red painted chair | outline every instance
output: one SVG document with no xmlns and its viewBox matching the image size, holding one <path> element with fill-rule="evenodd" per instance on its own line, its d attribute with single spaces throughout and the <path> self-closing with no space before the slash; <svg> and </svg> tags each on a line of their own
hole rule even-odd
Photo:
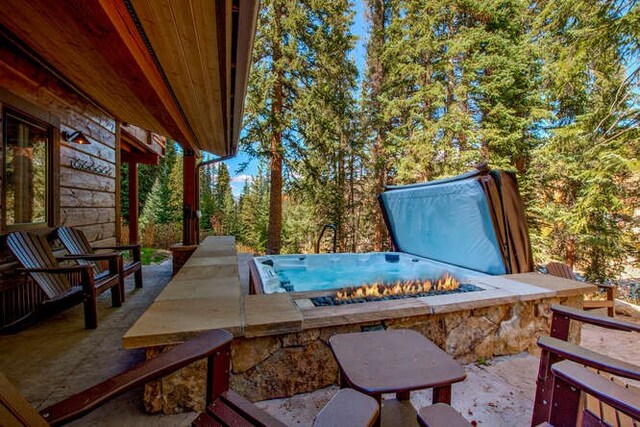
<svg viewBox="0 0 640 427">
<path fill-rule="evenodd" d="M 555 305 L 551 307 L 552 315 L 551 336 L 539 338 L 538 345 L 542 349 L 540 360 L 531 426 L 633 426 L 640 425 L 640 390 L 622 383 L 611 375 L 640 381 L 640 367 L 635 365 L 606 356 L 568 342 L 570 322 L 575 321 L 592 324 L 604 328 L 640 334 L 640 325 L 611 318 L 564 306 Z M 433 405 L 419 410 L 418 419 L 419 425 L 431 427 L 462 427 L 471 425 L 449 405 Z"/>
<path fill-rule="evenodd" d="M 542 349 L 541 353 L 532 421 L 534 426 L 550 420 L 550 414 L 554 408 L 552 398 L 554 387 L 552 368 L 555 364 L 564 360 L 569 360 L 594 369 L 609 377 L 613 375 L 634 380 L 640 382 L 640 367 L 629 363 L 606 356 L 568 342 L 570 325 L 572 321 L 590 324 L 607 329 L 636 333 L 640 344 L 640 324 L 627 322 L 560 305 L 551 306 L 552 316 L 551 331 L 550 336 L 540 337 L 537 345 Z M 616 410 L 612 410 L 598 403 L 591 399 L 591 405 L 588 409 L 593 412 L 598 411 L 593 415 L 609 422 L 613 422 L 612 417 L 616 419 L 623 419 L 624 415 L 616 414 Z M 594 402 L 598 408 L 594 408 Z"/>
</svg>

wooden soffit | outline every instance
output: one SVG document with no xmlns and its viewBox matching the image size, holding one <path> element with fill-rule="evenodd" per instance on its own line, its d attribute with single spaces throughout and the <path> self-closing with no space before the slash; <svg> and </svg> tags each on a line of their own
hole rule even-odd
<svg viewBox="0 0 640 427">
<path fill-rule="evenodd" d="M 65 0 L 53 2 L 49 0 L 3 0 L 0 4 L 0 29 L 22 44 L 24 48 L 64 80 L 121 121 L 173 138 L 186 146 L 220 155 L 235 154 L 241 121 L 257 13 L 257 0 Z"/>
</svg>

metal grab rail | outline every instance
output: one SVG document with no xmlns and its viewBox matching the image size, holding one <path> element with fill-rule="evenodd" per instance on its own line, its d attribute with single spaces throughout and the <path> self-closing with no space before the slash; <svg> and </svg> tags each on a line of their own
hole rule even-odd
<svg viewBox="0 0 640 427">
<path fill-rule="evenodd" d="M 320 245 L 323 235 L 327 228 L 331 228 L 334 232 L 333 237 L 333 253 L 337 252 L 336 251 L 337 245 L 337 227 L 333 224 L 325 224 L 321 232 L 317 241 L 316 248 L 316 253 L 320 253 Z"/>
</svg>

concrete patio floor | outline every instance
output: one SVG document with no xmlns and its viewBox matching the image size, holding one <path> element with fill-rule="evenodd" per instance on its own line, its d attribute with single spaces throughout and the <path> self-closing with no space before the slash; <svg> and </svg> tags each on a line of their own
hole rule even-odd
<svg viewBox="0 0 640 427">
<path fill-rule="evenodd" d="M 109 294 L 103 295 L 99 301 L 99 328 L 90 332 L 83 328 L 82 306 L 77 306 L 14 335 L 0 336 L 0 369 L 35 407 L 43 408 L 120 372 L 144 360 L 144 352 L 140 350 L 123 350 L 121 344 L 122 336 L 151 303 L 171 278 L 171 263 L 167 262 L 157 266 L 144 267 L 144 289 L 134 290 L 133 281 L 127 280 L 127 300 L 121 308 L 111 308 Z M 453 404 L 466 418 L 488 426 L 508 426 L 527 425 L 530 419 L 538 361 L 536 357 L 526 354 L 497 358 L 485 363 L 466 365 L 467 381 L 453 386 Z M 142 390 L 138 389 L 125 394 L 73 424 L 75 425 L 126 426 L 175 426 L 188 425 L 197 414 L 189 413 L 169 416 L 163 415 L 148 416 L 142 412 Z M 262 408 L 289 425 L 296 426 L 310 425 L 316 413 L 336 391 L 336 386 L 311 393 L 256 403 Z M 588 347 L 640 365 L 640 344 L 634 334 L 615 332 L 601 333 L 597 328 L 585 327 L 583 331 L 583 344 Z M 431 391 L 412 392 L 411 403 L 418 408 L 430 404 Z M 238 254 L 241 283 L 247 287 L 248 279 L 246 265 L 249 255 Z"/>
</svg>

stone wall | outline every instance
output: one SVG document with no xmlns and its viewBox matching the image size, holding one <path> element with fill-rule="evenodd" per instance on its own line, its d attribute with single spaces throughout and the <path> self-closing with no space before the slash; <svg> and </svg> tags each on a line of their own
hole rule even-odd
<svg viewBox="0 0 640 427">
<path fill-rule="evenodd" d="M 582 307 L 582 296 L 544 299 L 426 316 L 417 316 L 387 320 L 382 322 L 355 324 L 308 330 L 303 332 L 263 337 L 235 339 L 232 346 L 232 360 L 231 389 L 253 401 L 285 397 L 326 387 L 338 382 L 338 368 L 328 344 L 329 337 L 340 333 L 359 332 L 368 327 L 383 327 L 389 329 L 412 329 L 421 333 L 463 364 L 526 351 L 537 352 L 536 340 L 540 335 L 549 333 L 551 316 L 550 305 L 559 303 L 574 307 Z M 178 373 L 145 386 L 145 408 L 151 412 L 175 413 L 183 410 L 201 410 L 203 405 L 205 364 L 193 365 Z M 573 325 L 570 340 L 579 344 L 579 325 Z"/>
</svg>

